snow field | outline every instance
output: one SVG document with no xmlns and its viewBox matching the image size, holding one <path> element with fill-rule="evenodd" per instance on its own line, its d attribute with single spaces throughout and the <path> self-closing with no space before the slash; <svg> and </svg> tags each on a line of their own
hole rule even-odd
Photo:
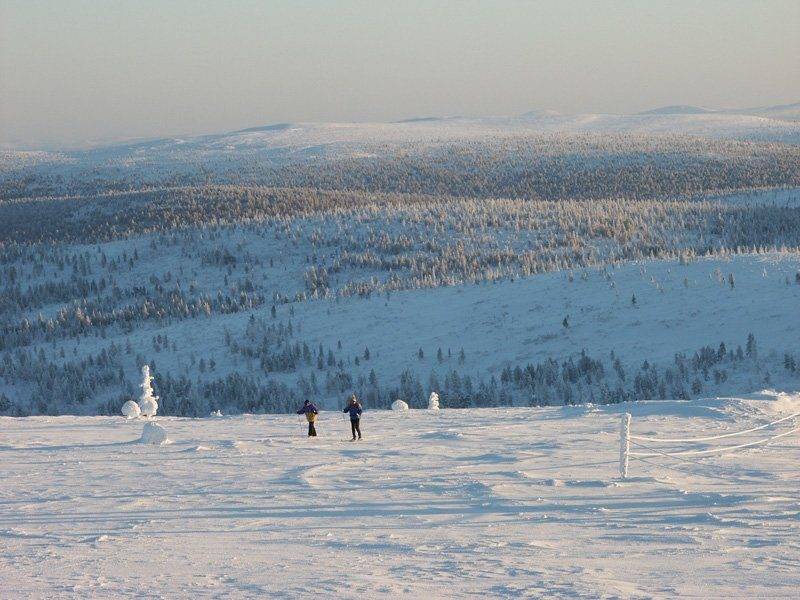
<svg viewBox="0 0 800 600">
<path fill-rule="evenodd" d="M 724 434 L 775 420 L 798 410 L 799 396 L 764 394 L 754 398 L 596 406 L 457 410 L 367 411 L 362 426 L 366 440 L 356 444 L 340 442 L 349 432 L 339 415 L 323 411 L 318 422 L 319 438 L 310 440 L 292 415 L 223 417 L 203 420 L 161 417 L 175 443 L 165 446 L 136 445 L 140 424 L 117 417 L 0 418 L 5 485 L 0 488 L 0 580 L 8 597 L 246 597 L 461 597 L 478 594 L 505 597 L 792 597 L 800 583 L 800 505 L 796 484 L 800 436 L 788 436 L 768 445 L 686 462 L 671 459 L 631 460 L 627 481 L 617 478 L 620 414 L 631 412 L 633 435 L 677 438 Z"/>
</svg>

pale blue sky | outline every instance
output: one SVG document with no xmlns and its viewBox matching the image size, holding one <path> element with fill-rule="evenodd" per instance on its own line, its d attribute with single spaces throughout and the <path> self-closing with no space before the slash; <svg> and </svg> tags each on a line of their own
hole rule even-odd
<svg viewBox="0 0 800 600">
<path fill-rule="evenodd" d="M 283 121 L 397 120 L 414 116 L 516 114 L 535 109 L 554 109 L 564 112 L 632 112 L 670 103 L 736 107 L 800 101 L 800 0 L 467 0 L 453 1 L 219 0 L 0 0 L 0 143 L 23 145 L 79 144 L 89 140 L 214 132 Z"/>
</svg>

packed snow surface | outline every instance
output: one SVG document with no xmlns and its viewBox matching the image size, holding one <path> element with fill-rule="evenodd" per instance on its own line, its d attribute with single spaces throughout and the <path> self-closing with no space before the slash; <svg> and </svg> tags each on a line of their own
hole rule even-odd
<svg viewBox="0 0 800 600">
<path fill-rule="evenodd" d="M 0 596 L 9 598 L 142 597 L 438 598 L 486 595 L 494 597 L 795 597 L 800 581 L 800 499 L 797 486 L 800 434 L 793 433 L 763 445 L 686 461 L 663 457 L 631 461 L 628 481 L 617 479 L 620 414 L 631 411 L 634 435 L 680 438 L 728 433 L 775 420 L 800 410 L 798 396 L 763 395 L 758 397 L 687 402 L 668 401 L 601 407 L 520 408 L 393 412 L 366 411 L 362 423 L 365 441 L 349 443 L 349 426 L 340 414 L 322 411 L 317 426 L 320 438 L 308 439 L 294 415 L 223 417 L 203 420 L 163 417 L 174 443 L 164 446 L 136 445 L 140 424 L 117 417 L 0 418 L 3 484 L 0 488 Z M 698 444 L 695 448 L 720 447 L 792 430 L 797 424 L 791 419 L 770 430 Z"/>
</svg>

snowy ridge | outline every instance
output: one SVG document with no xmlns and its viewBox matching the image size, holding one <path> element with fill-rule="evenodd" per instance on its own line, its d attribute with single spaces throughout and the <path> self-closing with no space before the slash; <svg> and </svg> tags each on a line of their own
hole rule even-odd
<svg viewBox="0 0 800 600">
<path fill-rule="evenodd" d="M 420 119 L 395 123 L 286 123 L 253 127 L 220 134 L 146 140 L 33 156 L 28 153 L 0 153 L 0 199 L 25 197 L 91 195 L 112 191 L 217 184 L 440 194 L 476 197 L 548 198 L 552 199 L 620 196 L 635 198 L 675 196 L 683 193 L 797 184 L 798 149 L 800 145 L 800 122 L 726 113 L 613 115 L 603 114 L 567 115 L 538 112 L 515 117 Z"/>
<path fill-rule="evenodd" d="M 640 112 L 639 114 L 646 115 L 679 115 L 702 114 L 707 114 L 717 112 L 713 109 L 687 105 L 673 105 L 671 106 L 666 106 Z"/>
<path fill-rule="evenodd" d="M 303 122 L 267 124 L 224 133 L 156 139 L 105 145 L 88 151 L 99 153 L 132 154 L 143 151 L 168 152 L 172 150 L 234 150 L 254 147 L 295 148 L 342 144 L 438 141 L 543 133 L 579 134 L 592 132 L 649 134 L 667 132 L 676 135 L 705 135 L 722 138 L 771 140 L 796 139 L 800 125 L 792 122 L 800 108 L 799 104 L 740 110 L 720 110 L 689 106 L 668 106 L 630 115 L 601 113 L 565 114 L 549 110 L 533 110 L 518 116 L 468 117 L 420 117 L 388 123 L 376 122 Z"/>
<path fill-rule="evenodd" d="M 784 114 L 793 115 L 797 105 L 790 105 L 781 110 L 739 114 L 688 107 L 670 107 L 633 115 L 597 114 L 564 115 L 551 111 L 534 111 L 511 117 L 484 117 L 420 118 L 391 123 L 283 123 L 252 127 L 226 133 L 125 142 L 69 152 L 70 159 L 86 164 L 101 164 L 111 159 L 136 161 L 145 155 L 153 163 L 207 159 L 230 160 L 255 154 L 278 162 L 287 158 L 311 160 L 316 157 L 342 158 L 363 151 L 366 147 L 383 148 L 388 153 L 401 144 L 438 144 L 455 141 L 471 141 L 548 134 L 574 135 L 593 134 L 664 135 L 686 135 L 725 139 L 769 141 L 800 144 L 800 123 L 779 117 Z M 8 150 L 0 153 L 0 168 L 8 168 L 48 157 L 48 153 L 17 152 Z"/>
</svg>

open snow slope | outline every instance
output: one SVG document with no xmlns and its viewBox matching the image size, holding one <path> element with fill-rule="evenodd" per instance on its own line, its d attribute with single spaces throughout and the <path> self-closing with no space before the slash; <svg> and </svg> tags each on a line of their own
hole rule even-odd
<svg viewBox="0 0 800 600">
<path fill-rule="evenodd" d="M 394 292 L 389 299 L 378 294 L 366 299 L 319 300 L 293 304 L 293 323 L 302 327 L 301 337 L 314 349 L 319 345 L 335 348 L 340 340 L 344 358 L 360 355 L 367 346 L 372 357 L 358 365 L 347 364 L 355 377 L 368 375 L 373 369 L 381 381 L 395 383 L 403 370 L 409 369 L 426 382 L 433 371 L 442 380 L 450 368 L 482 378 L 499 377 L 502 369 L 553 358 L 562 360 L 586 350 L 590 356 L 606 359 L 612 351 L 632 374 L 647 360 L 660 366 L 668 365 L 677 351 L 691 356 L 700 346 L 724 343 L 732 350 L 743 344 L 751 331 L 759 344 L 765 370 L 737 374 L 718 387 L 707 381 L 706 393 L 729 394 L 760 389 L 768 370 L 773 385 L 797 382 L 796 374 L 789 376 L 782 367 L 783 352 L 796 351 L 800 325 L 800 287 L 794 280 L 800 269 L 800 258 L 791 252 L 759 255 L 743 255 L 722 259 L 700 259 L 682 266 L 678 261 L 650 261 L 609 269 L 607 279 L 599 269 L 576 272 L 570 283 L 568 274 L 557 272 L 512 281 Z M 194 352 L 216 359 L 216 371 L 191 376 L 210 379 L 237 371 L 258 375 L 258 363 L 226 352 L 225 331 L 242 341 L 251 314 L 269 320 L 268 306 L 254 311 L 145 327 L 117 338 L 64 343 L 68 356 L 96 352 L 113 341 L 122 347 L 129 339 L 133 347 L 157 363 L 159 371 L 178 375 L 188 370 Z M 154 335 L 164 335 L 177 344 L 176 351 L 153 353 L 151 341 Z M 321 391 L 314 399 L 324 406 L 341 401 L 343 394 Z M 314 369 L 310 368 L 297 373 L 271 374 L 291 385 Z M 442 362 L 436 359 L 437 348 L 454 353 Z M 134 354 L 125 363 L 135 378 Z M 725 278 L 732 273 L 737 286 L 732 290 Z M 459 365 L 457 354 L 463 347 L 466 359 Z M 278 316 L 283 318 L 290 310 L 282 305 Z M 418 359 L 418 348 L 424 348 L 425 359 Z M 569 315 L 568 330 L 561 323 Z"/>
<path fill-rule="evenodd" d="M 324 383 L 326 375 L 313 361 L 291 370 L 264 372 L 257 360 L 232 351 L 225 339 L 249 345 L 247 334 L 251 318 L 269 324 L 293 322 L 295 341 L 306 343 L 315 352 L 319 346 L 333 351 L 355 382 L 374 371 L 383 386 L 397 386 L 404 371 L 412 372 L 424 385 L 420 402 L 432 391 L 440 391 L 452 369 L 477 381 L 501 378 L 503 370 L 553 360 L 578 359 L 584 349 L 592 358 L 605 360 L 607 384 L 614 387 L 619 379 L 612 369 L 611 352 L 620 360 L 631 382 L 646 360 L 662 371 L 671 366 L 676 352 L 690 357 L 704 345 L 716 349 L 722 341 L 731 352 L 744 345 L 752 332 L 758 345 L 758 362 L 731 371 L 722 383 L 709 375 L 702 377 L 702 390 L 694 395 L 734 395 L 772 386 L 791 387 L 799 382 L 800 373 L 785 369 L 784 353 L 797 354 L 800 300 L 800 257 L 792 251 L 698 259 L 682 265 L 678 260 L 646 261 L 606 268 L 547 273 L 520 279 L 428 289 L 405 290 L 363 298 L 322 299 L 278 305 L 274 319 L 268 303 L 251 311 L 142 323 L 130 332 L 109 330 L 105 337 L 89 336 L 36 344 L 31 351 L 61 361 L 89 358 L 113 347 L 132 349 L 121 354 L 120 364 L 132 382 L 139 383 L 138 355 L 154 367 L 155 372 L 205 383 L 237 373 L 257 381 L 276 380 L 300 390 L 300 379 L 315 375 Z M 72 406 L 57 405 L 61 398 L 45 390 L 57 410 L 95 415 L 107 401 L 116 415 L 123 403 L 120 387 L 99 388 L 88 403 Z M 167 252 L 137 242 L 144 266 L 155 264 L 164 271 L 179 272 L 178 246 Z M 23 405 L 26 400 L 25 382 L 10 373 L 0 384 L 0 392 Z M 217 390 L 210 391 L 213 405 L 193 414 L 206 417 L 213 408 L 234 412 L 243 410 L 234 399 Z M 221 276 L 214 267 L 197 267 L 194 282 L 213 296 Z M 264 279 L 288 282 L 292 264 L 302 261 L 302 252 L 296 258 L 286 253 L 288 272 L 281 263 L 264 270 Z M 339 405 L 346 392 L 321 386 L 311 397 L 323 407 Z M 147 278 L 148 270 L 119 274 L 121 287 Z M 246 247 L 259 256 L 273 256 L 272 240 L 258 246 L 255 239 Z M 111 257 L 133 247 L 116 243 L 105 247 Z M 170 340 L 170 348 L 153 348 L 156 335 Z M 589 391 L 576 389 L 575 402 L 591 401 Z M 198 370 L 198 360 L 215 361 L 215 369 Z M 53 314 L 60 306 L 42 308 L 44 315 Z M 529 392 L 516 399 L 527 405 Z M 362 358 L 366 347 L 370 351 L 369 361 Z M 403 400 L 415 401 L 403 391 Z"/>
<path fill-rule="evenodd" d="M 143 422 L 104 417 L 0 418 L 0 447 L 5 483 L 0 489 L 0 598 L 263 597 L 427 598 L 487 595 L 506 597 L 795 597 L 800 581 L 800 499 L 797 494 L 798 434 L 781 437 L 770 444 L 686 462 L 664 457 L 632 462 L 628 480 L 617 476 L 619 413 L 632 411 L 634 434 L 676 437 L 727 433 L 800 411 L 800 397 L 764 394 L 747 400 L 668 401 L 608 407 L 486 409 L 365 413 L 363 442 L 342 442 L 350 429 L 340 414 L 322 412 L 318 439 L 308 440 L 295 416 L 245 416 L 202 419 L 159 418 L 173 443 L 161 447 L 137 444 Z M 787 420 L 768 434 L 790 431 L 797 423 Z M 734 439 L 739 442 L 766 437 L 761 431 Z M 708 442 L 710 448 L 733 444 L 725 439 Z"/>
</svg>

